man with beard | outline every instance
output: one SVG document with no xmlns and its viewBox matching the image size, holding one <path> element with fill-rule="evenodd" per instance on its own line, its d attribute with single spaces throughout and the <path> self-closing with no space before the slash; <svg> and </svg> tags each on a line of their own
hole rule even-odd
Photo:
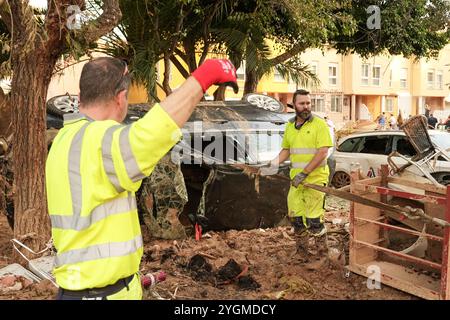
<svg viewBox="0 0 450 320">
<path fill-rule="evenodd" d="M 328 249 L 326 239 L 326 229 L 324 223 L 324 208 L 325 194 L 303 186 L 302 182 L 324 186 L 328 183 L 329 171 L 327 160 L 328 151 L 333 144 L 329 129 L 325 121 L 311 114 L 311 100 L 308 90 L 297 90 L 293 96 L 293 103 L 297 117 L 290 120 L 286 125 L 285 132 L 282 144 L 282 149 L 277 157 L 271 161 L 269 167 L 261 168 L 261 175 L 268 175 L 276 173 L 278 166 L 289 158 L 291 163 L 290 176 L 292 183 L 287 197 L 288 205 L 288 214 L 291 222 L 294 227 L 297 249 L 296 253 L 300 255 L 300 262 L 306 264 L 307 269 L 316 269 L 324 266 L 328 259 Z"/>
</svg>

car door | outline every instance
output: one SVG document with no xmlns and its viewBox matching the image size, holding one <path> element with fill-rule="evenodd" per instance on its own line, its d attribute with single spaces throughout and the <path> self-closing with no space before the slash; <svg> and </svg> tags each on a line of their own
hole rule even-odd
<svg viewBox="0 0 450 320">
<path fill-rule="evenodd" d="M 335 172 L 344 172 L 349 175 L 350 175 L 352 168 L 352 163 L 355 159 L 354 151 L 356 148 L 362 141 L 365 137 L 350 137 L 338 145 L 335 152 L 333 154 L 336 164 Z"/>
<path fill-rule="evenodd" d="M 411 158 L 416 155 L 416 151 L 406 136 L 402 135 L 394 135 L 392 143 L 392 151 L 396 151 L 406 158 Z M 397 166 L 400 167 L 407 163 L 407 161 L 399 157 L 393 157 L 392 159 Z M 413 172 L 413 173 L 421 176 L 423 175 L 417 167 L 413 166 L 409 166 L 406 170 Z"/>
<path fill-rule="evenodd" d="M 380 175 L 381 165 L 387 164 L 387 157 L 392 151 L 392 135 L 381 134 L 379 135 L 369 135 L 365 136 L 363 141 L 359 144 L 355 150 L 356 156 L 355 154 L 355 158 L 361 167 L 362 174 L 368 177 L 375 177 Z"/>
<path fill-rule="evenodd" d="M 382 164 L 387 164 L 387 156 L 392 152 L 392 135 L 381 134 L 379 135 L 372 135 L 362 136 L 355 138 L 350 138 L 354 140 L 349 142 L 346 140 L 339 148 L 339 161 L 337 158 L 336 172 L 338 169 L 338 163 L 342 166 L 349 168 L 353 165 L 359 165 L 361 169 L 362 174 L 367 177 L 374 177 L 379 175 L 380 168 Z M 350 151 L 349 148 L 353 143 L 353 147 Z M 347 150 L 350 152 L 344 152 Z"/>
</svg>

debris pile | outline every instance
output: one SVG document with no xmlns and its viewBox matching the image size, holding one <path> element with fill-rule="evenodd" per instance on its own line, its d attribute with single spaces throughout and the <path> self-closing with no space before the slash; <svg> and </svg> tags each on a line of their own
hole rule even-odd
<svg viewBox="0 0 450 320">
<path fill-rule="evenodd" d="M 167 276 L 166 280 L 158 283 L 149 290 L 144 290 L 144 299 L 156 299 L 185 300 L 208 299 L 222 300 L 273 299 L 298 300 L 307 299 L 415 299 L 415 297 L 385 286 L 380 290 L 371 290 L 367 288 L 366 279 L 353 273 L 349 274 L 340 265 L 332 264 L 327 270 L 311 271 L 304 268 L 295 257 L 295 244 L 292 228 L 287 225 L 274 228 L 246 230 L 238 231 L 234 230 L 205 233 L 200 241 L 190 238 L 181 241 L 165 240 L 156 240 L 143 228 L 145 248 L 140 270 L 142 274 L 155 273 L 163 269 Z M 341 262 L 348 252 L 348 234 L 345 229 L 348 218 L 348 202 L 331 197 L 327 201 L 326 225 L 329 232 L 329 248 L 336 248 L 337 260 Z M 6 280 L 10 287 L 18 286 L 17 282 L 21 283 L 22 289 L 16 291 L 0 292 L 0 299 L 55 299 L 57 288 L 47 279 L 29 285 L 20 278 Z M 4 216 L 0 216 L 0 247 L 10 247 L 11 232 Z M 12 262 L 0 256 L 0 269 Z"/>
</svg>

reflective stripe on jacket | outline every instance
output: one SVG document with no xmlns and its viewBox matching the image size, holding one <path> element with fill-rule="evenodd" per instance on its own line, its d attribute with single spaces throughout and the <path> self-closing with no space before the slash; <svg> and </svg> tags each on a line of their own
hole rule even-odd
<svg viewBox="0 0 450 320">
<path fill-rule="evenodd" d="M 295 118 L 290 120 L 286 125 L 285 131 L 282 144 L 282 148 L 290 150 L 290 158 L 291 166 L 290 175 L 291 179 L 297 174 L 303 171 L 304 169 L 314 157 L 320 148 L 325 147 L 332 147 L 333 145 L 329 129 L 325 121 L 317 117 L 312 116 L 298 129 L 295 128 Z M 322 163 L 314 170 L 309 174 L 305 181 L 306 183 L 322 184 L 328 182 L 329 169 L 325 158 Z"/>
<path fill-rule="evenodd" d="M 140 186 L 142 179 L 150 174 L 156 164 L 173 146 L 181 136 L 180 129 L 164 110 L 157 103 L 143 118 L 130 125 L 121 125 L 112 120 L 94 121 L 81 114 L 70 114 L 65 117 L 64 126 L 55 138 L 48 156 L 46 167 L 46 182 L 48 206 L 52 227 L 52 234 L 57 253 L 54 272 L 58 285 L 63 288 L 73 290 L 101 287 L 111 284 L 138 271 L 143 251 L 143 245 L 136 204 L 135 193 Z"/>
</svg>

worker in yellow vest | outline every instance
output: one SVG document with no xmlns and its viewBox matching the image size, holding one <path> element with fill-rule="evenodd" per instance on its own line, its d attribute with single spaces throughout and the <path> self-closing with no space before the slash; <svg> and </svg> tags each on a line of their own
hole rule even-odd
<svg viewBox="0 0 450 320">
<path fill-rule="evenodd" d="M 46 162 L 46 185 L 53 240 L 57 251 L 54 273 L 59 289 L 57 299 L 70 300 L 93 299 L 142 299 L 142 289 L 137 274 L 143 252 L 143 244 L 137 210 L 135 195 L 143 178 L 149 176 L 158 161 L 177 143 L 181 136 L 181 128 L 187 120 L 207 89 L 213 84 L 231 85 L 237 93 L 235 67 L 227 60 L 214 59 L 205 61 L 176 91 L 160 103 L 155 104 L 144 117 L 130 125 L 120 125 L 126 116 L 128 107 L 127 99 L 130 77 L 126 63 L 112 57 L 102 57 L 91 61 L 84 66 L 80 78 L 80 105 L 78 114 L 69 114 L 64 117 L 64 126 L 55 138 Z"/>
<path fill-rule="evenodd" d="M 329 173 L 327 162 L 328 151 L 333 145 L 329 129 L 325 121 L 311 114 L 311 100 L 308 90 L 297 90 L 293 96 L 293 100 L 296 116 L 286 124 L 282 145 L 282 149 L 277 157 L 271 161 L 270 165 L 261 169 L 261 175 L 268 175 L 276 173 L 280 164 L 289 159 L 291 167 L 290 176 L 292 183 L 287 197 L 289 218 L 294 228 L 296 243 L 300 261 L 311 269 L 321 268 L 328 260 L 328 249 L 326 241 L 326 229 L 324 223 L 324 205 L 325 197 L 324 193 L 303 186 L 302 182 L 324 186 L 328 183 Z M 315 244 L 310 248 L 309 243 Z"/>
</svg>

